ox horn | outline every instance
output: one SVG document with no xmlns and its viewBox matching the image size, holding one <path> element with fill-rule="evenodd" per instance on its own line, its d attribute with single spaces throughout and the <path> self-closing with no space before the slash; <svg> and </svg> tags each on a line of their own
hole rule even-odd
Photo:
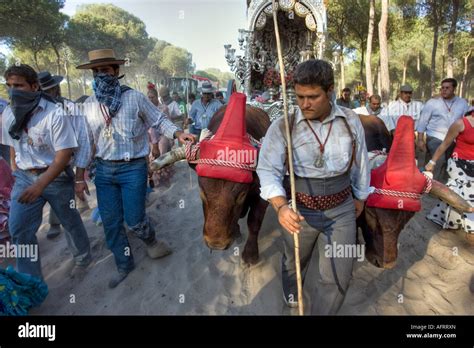
<svg viewBox="0 0 474 348">
<path fill-rule="evenodd" d="M 450 205 L 454 209 L 460 212 L 474 212 L 474 208 L 464 199 L 445 185 L 435 180 L 432 180 L 432 187 L 429 193 L 430 195 L 435 197 Z"/>
<path fill-rule="evenodd" d="M 168 152 L 151 162 L 150 167 L 152 171 L 156 171 L 161 169 L 174 163 L 181 160 L 186 159 L 185 147 L 181 146 Z"/>
</svg>

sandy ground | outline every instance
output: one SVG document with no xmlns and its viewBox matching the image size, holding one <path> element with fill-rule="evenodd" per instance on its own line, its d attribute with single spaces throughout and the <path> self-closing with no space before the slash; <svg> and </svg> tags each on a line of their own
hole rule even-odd
<svg viewBox="0 0 474 348">
<path fill-rule="evenodd" d="M 251 267 L 243 266 L 241 259 L 244 241 L 236 243 L 226 251 L 209 251 L 202 241 L 203 216 L 196 175 L 183 161 L 175 165 L 175 172 L 170 185 L 157 187 L 150 197 L 148 213 L 156 228 L 158 237 L 168 241 L 174 253 L 164 259 L 152 260 L 147 257 L 143 243 L 134 236 L 129 235 L 136 264 L 136 268 L 123 283 L 113 290 L 108 289 L 107 284 L 110 277 L 116 270 L 113 257 L 106 247 L 102 227 L 94 224 L 90 218 L 91 211 L 84 212 L 83 218 L 91 240 L 94 262 L 83 281 L 72 280 L 67 276 L 73 265 L 71 256 L 67 249 L 64 234 L 52 241 L 46 239 L 47 225 L 43 224 L 38 234 L 44 275 L 51 291 L 42 306 L 33 310 L 30 314 L 57 315 L 144 315 L 148 314 L 187 315 L 256 315 L 292 315 L 282 301 L 280 267 L 282 245 L 280 229 L 273 211 L 268 209 L 260 234 L 260 263 Z M 393 270 L 379 270 L 366 261 L 355 263 L 352 282 L 340 314 L 374 315 L 433 314 L 474 314 L 474 248 L 466 243 L 462 232 L 445 231 L 424 218 L 435 202 L 431 197 L 424 197 L 424 211 L 417 213 L 405 228 L 400 237 L 398 264 Z M 305 287 L 306 294 L 311 291 L 311 275 L 316 270 L 312 264 Z M 247 232 L 245 225 L 241 223 L 241 230 L 245 237 Z M 91 208 L 95 206 L 95 199 L 90 199 Z M 45 223 L 50 210 L 45 209 Z"/>
</svg>

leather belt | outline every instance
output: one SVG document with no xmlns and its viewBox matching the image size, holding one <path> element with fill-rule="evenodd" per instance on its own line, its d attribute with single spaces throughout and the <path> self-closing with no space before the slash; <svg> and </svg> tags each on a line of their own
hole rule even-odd
<svg viewBox="0 0 474 348">
<path fill-rule="evenodd" d="M 49 167 L 44 167 L 46 168 L 37 168 L 27 169 L 26 171 L 31 173 L 35 175 L 39 175 L 45 172 L 46 172 Z"/>
<path fill-rule="evenodd" d="M 140 160 L 144 160 L 147 158 L 145 157 L 141 157 L 139 158 L 135 158 L 127 160 L 123 159 L 119 160 L 107 160 L 101 159 L 101 160 L 114 163 L 128 163 Z"/>
</svg>

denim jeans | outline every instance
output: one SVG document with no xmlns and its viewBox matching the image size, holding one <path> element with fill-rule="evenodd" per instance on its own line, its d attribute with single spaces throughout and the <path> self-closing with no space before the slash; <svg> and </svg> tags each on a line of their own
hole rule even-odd
<svg viewBox="0 0 474 348">
<path fill-rule="evenodd" d="M 79 213 L 74 204 L 74 174 L 71 168 L 67 168 L 52 182 L 45 188 L 41 196 L 32 203 L 28 204 L 22 204 L 17 201 L 25 189 L 37 181 L 40 176 L 27 171 L 17 170 L 13 173 L 15 181 L 11 196 L 11 204 L 9 222 L 9 227 L 12 238 L 14 244 L 23 246 L 27 245 L 37 247 L 38 243 L 36 235 L 42 221 L 43 208 L 46 202 L 50 204 L 66 231 L 66 237 L 68 240 L 68 245 L 77 265 L 87 265 L 91 260 L 89 239 Z M 29 258 L 17 258 L 17 267 L 19 272 L 26 273 L 40 277 L 42 278 L 40 257 L 35 263 Z"/>
<path fill-rule="evenodd" d="M 298 205 L 299 212 L 306 218 L 301 224 L 302 228 L 299 237 L 300 248 L 299 250 L 302 279 L 304 283 L 305 275 L 312 258 L 318 263 L 317 284 L 315 288 L 316 293 L 311 296 L 312 307 L 311 314 L 318 315 L 331 315 L 336 314 L 343 302 L 352 274 L 354 257 L 327 257 L 325 253 L 327 245 L 356 245 L 356 226 L 355 207 L 351 195 L 347 200 L 337 207 L 327 210 L 311 210 Z M 297 292 L 296 273 L 294 253 L 294 244 L 293 235 L 283 230 L 284 244 L 284 253 L 282 261 L 282 273 L 283 291 L 288 299 L 291 294 L 293 299 L 297 301 Z M 312 254 L 316 244 L 319 252 Z M 316 255 L 319 257 L 311 257 Z"/>
<path fill-rule="evenodd" d="M 146 216 L 145 206 L 148 172 L 145 158 L 124 162 L 115 162 L 96 159 L 96 172 L 95 183 L 97 192 L 98 206 L 103 224 L 107 245 L 112 252 L 119 272 L 130 272 L 134 267 L 134 260 L 124 226 L 124 219 L 132 232 L 147 244 L 155 242 L 155 233 Z"/>
</svg>

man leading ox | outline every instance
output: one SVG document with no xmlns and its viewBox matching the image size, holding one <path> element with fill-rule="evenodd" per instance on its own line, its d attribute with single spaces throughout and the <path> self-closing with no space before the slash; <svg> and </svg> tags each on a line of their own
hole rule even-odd
<svg viewBox="0 0 474 348">
<path fill-rule="evenodd" d="M 283 182 L 287 170 L 286 159 L 287 140 L 285 134 L 284 121 L 282 117 L 271 125 L 264 139 L 260 154 L 257 170 L 261 185 L 261 197 L 269 201 L 277 212 L 279 222 L 288 233 L 284 233 L 285 248 L 282 263 L 282 277 L 284 298 L 290 307 L 296 307 L 297 290 L 294 254 L 293 233 L 299 233 L 301 266 L 303 279 L 310 263 L 314 247 L 319 249 L 319 273 L 317 279 L 316 293 L 312 297 L 312 314 L 336 314 L 342 304 L 351 278 L 354 254 L 336 258 L 333 252 L 328 258 L 328 246 L 356 246 L 356 218 L 363 210 L 365 201 L 368 196 L 369 178 L 368 160 L 363 127 L 357 115 L 349 109 L 340 107 L 330 100 L 334 87 L 334 75 L 330 64 L 321 60 L 309 60 L 297 66 L 294 77 L 298 108 L 291 123 L 294 168 L 296 184 L 298 214 L 290 208 Z"/>
</svg>

